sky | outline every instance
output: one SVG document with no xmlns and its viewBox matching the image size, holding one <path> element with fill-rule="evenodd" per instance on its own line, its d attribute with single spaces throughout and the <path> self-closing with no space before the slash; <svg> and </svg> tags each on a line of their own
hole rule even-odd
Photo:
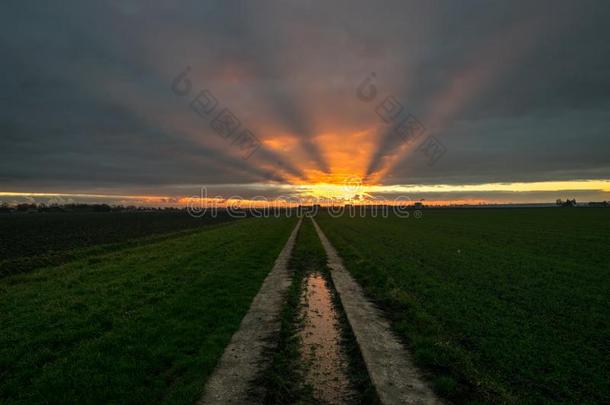
<svg viewBox="0 0 610 405">
<path fill-rule="evenodd" d="M 0 201 L 106 202 L 161 205 L 182 203 L 204 191 L 206 196 L 277 199 L 285 196 L 333 198 L 362 201 L 384 201 L 399 197 L 433 203 L 499 203 L 554 202 L 558 197 L 590 201 L 610 200 L 610 3 L 606 1 L 370 1 L 354 0 L 196 1 L 126 0 L 45 2 L 4 0 L 0 6 Z"/>
</svg>

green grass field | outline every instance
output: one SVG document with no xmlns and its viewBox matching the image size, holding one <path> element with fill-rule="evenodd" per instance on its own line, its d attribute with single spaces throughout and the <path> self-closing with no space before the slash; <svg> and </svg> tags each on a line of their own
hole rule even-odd
<svg viewBox="0 0 610 405">
<path fill-rule="evenodd" d="M 417 363 L 430 372 L 436 390 L 456 402 L 581 403 L 604 403 L 610 398 L 610 236 L 610 209 L 444 209 L 426 210 L 422 219 L 329 217 L 327 213 L 318 215 L 318 222 L 344 259 L 346 265 L 367 292 L 388 314 L 396 331 L 412 349 Z"/>
<path fill-rule="evenodd" d="M 7 276 L 0 280 L 0 403 L 191 403 L 197 399 L 207 378 L 246 311 L 295 224 L 295 219 L 278 218 L 242 220 L 153 243 L 120 249 L 113 253 L 90 256 L 55 267 L 43 268 L 27 274 Z"/>
<path fill-rule="evenodd" d="M 425 369 L 438 393 L 456 402 L 511 403 L 604 403 L 610 396 L 610 233 L 610 209 L 429 209 L 421 219 L 331 217 L 323 211 L 316 219 L 370 298 L 382 306 L 397 332 L 411 349 L 417 363 Z M 61 257 L 66 263 L 0 278 L 0 403 L 191 403 L 199 397 L 204 384 L 296 223 L 295 218 L 253 218 L 155 237 L 125 241 L 66 250 L 77 253 Z M 298 300 L 299 284 L 294 284 L 283 314 L 283 329 L 273 368 L 266 374 L 271 403 L 308 397 L 296 388 L 294 313 Z M 299 234 L 290 266 L 300 274 L 324 263 L 324 255 L 308 220 Z"/>
<path fill-rule="evenodd" d="M 56 265 L 87 256 L 112 251 L 122 247 L 128 241 L 134 244 L 148 243 L 152 239 L 159 239 L 172 233 L 184 232 L 233 220 L 224 210 L 214 217 L 209 214 L 196 219 L 184 211 L 170 211 L 136 212 L 125 212 L 61 212 L 0 214 L 0 276 L 26 272 L 41 267 Z"/>
</svg>

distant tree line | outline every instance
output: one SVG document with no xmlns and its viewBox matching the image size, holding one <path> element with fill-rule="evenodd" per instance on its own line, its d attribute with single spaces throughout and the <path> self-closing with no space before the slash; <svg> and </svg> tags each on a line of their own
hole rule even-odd
<svg viewBox="0 0 610 405">
<path fill-rule="evenodd" d="M 561 207 L 575 207 L 576 205 L 576 199 L 566 199 L 565 201 L 561 199 L 557 199 L 555 204 Z M 587 206 L 592 207 L 610 207 L 610 203 L 607 201 L 602 201 L 600 202 L 589 202 L 588 201 Z"/>
<path fill-rule="evenodd" d="M 556 202 L 557 205 L 563 207 L 575 207 L 576 205 L 576 199 L 567 199 L 564 201 L 561 199 L 557 199 Z"/>
<path fill-rule="evenodd" d="M 186 208 L 166 207 L 149 207 L 116 205 L 102 204 L 89 204 L 81 203 L 59 204 L 31 203 L 20 203 L 11 205 L 6 202 L 0 202 L 0 213 L 7 213 L 16 212 L 20 213 L 27 212 L 121 212 L 125 211 L 129 212 L 140 211 L 184 211 Z"/>
</svg>

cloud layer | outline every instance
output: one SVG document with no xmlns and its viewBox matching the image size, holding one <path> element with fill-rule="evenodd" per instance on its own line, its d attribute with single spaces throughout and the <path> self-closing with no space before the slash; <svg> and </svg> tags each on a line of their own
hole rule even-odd
<svg viewBox="0 0 610 405">
<path fill-rule="evenodd" d="M 173 195 L 200 185 L 336 182 L 347 176 L 360 176 L 378 184 L 459 184 L 598 179 L 610 179 L 610 13 L 610 2 L 594 1 L 429 2 L 401 1 L 187 1 L 176 4 L 160 1 L 66 1 L 61 3 L 5 1 L 0 14 L 0 44 L 4 58 L 0 70 L 0 191 L 103 192 L 125 194 Z M 418 142 L 405 142 L 378 115 L 379 104 L 391 95 L 426 128 L 422 139 L 432 135 L 447 148 L 442 158 L 431 167 L 425 155 L 417 152 Z M 218 135 L 209 123 L 224 108 L 228 108 L 242 124 L 262 141 L 262 148 L 246 161 L 238 146 Z M 212 94 L 219 104 L 210 117 L 201 117 L 188 105 L 202 89 Z M 356 97 L 356 88 L 373 71 L 377 98 L 367 103 Z M 171 90 L 172 80 L 189 66 L 192 92 L 182 97 Z"/>
</svg>

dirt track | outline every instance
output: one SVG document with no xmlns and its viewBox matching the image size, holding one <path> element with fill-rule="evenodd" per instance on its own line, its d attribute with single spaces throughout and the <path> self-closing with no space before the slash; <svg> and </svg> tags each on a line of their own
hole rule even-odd
<svg viewBox="0 0 610 405">
<path fill-rule="evenodd" d="M 414 366 L 409 353 L 392 332 L 389 324 L 371 302 L 366 299 L 361 288 L 344 267 L 341 259 L 316 222 L 312 218 L 316 230 L 328 257 L 328 265 L 331 269 L 331 276 L 356 339 L 366 365 L 369 375 L 381 402 L 385 404 L 436 404 L 441 402 L 430 388 L 424 381 L 419 371 Z"/>
<path fill-rule="evenodd" d="M 442 403 L 424 380 L 413 364 L 410 354 L 393 334 L 388 322 L 374 305 L 366 299 L 362 290 L 344 267 L 336 251 L 312 217 L 313 224 L 325 250 L 333 282 L 363 358 L 369 375 L 382 404 L 433 404 Z M 253 383 L 270 363 L 270 359 L 264 356 L 271 350 L 280 329 L 279 315 L 283 304 L 283 298 L 291 282 L 291 276 L 287 266 L 302 219 L 300 219 L 253 302 L 238 331 L 234 334 L 217 367 L 206 385 L 200 404 L 260 403 L 264 395 L 264 388 Z"/>
<path fill-rule="evenodd" d="M 238 404 L 259 403 L 264 394 L 253 382 L 267 366 L 272 359 L 264 358 L 280 329 L 279 315 L 282 307 L 284 295 L 291 282 L 291 278 L 288 269 L 288 263 L 302 219 L 300 219 L 275 262 L 273 269 L 265 279 L 248 312 L 244 317 L 237 332 L 233 336 L 225 350 L 214 372 L 207 382 L 203 395 L 198 404 Z"/>
</svg>

